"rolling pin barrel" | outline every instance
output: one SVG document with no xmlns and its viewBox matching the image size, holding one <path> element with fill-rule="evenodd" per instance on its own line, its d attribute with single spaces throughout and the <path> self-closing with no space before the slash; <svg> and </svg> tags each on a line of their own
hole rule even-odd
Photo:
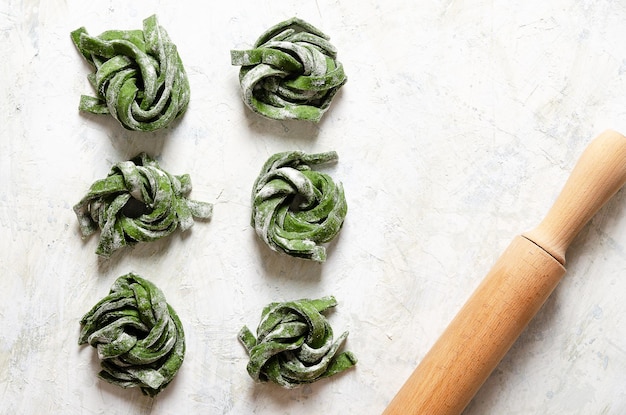
<svg viewBox="0 0 626 415">
<path fill-rule="evenodd" d="M 390 403 L 383 415 L 459 415 L 464 409 L 550 295 L 565 273 L 565 253 L 572 240 L 591 218 L 622 186 L 626 180 L 626 137 L 614 131 L 606 131 L 593 140 L 583 153 L 557 199 L 542 222 L 533 230 L 515 238 Z"/>
</svg>

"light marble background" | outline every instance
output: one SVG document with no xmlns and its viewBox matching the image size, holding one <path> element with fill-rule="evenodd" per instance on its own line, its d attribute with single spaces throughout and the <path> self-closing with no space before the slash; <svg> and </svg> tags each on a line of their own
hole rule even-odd
<svg viewBox="0 0 626 415">
<path fill-rule="evenodd" d="M 587 142 L 608 127 L 626 133 L 626 1 L 495 1 L 321 0 L 313 1 L 152 1 L 4 0 L 0 6 L 0 232 L 0 325 L 0 413 L 12 414 L 48 413 L 57 414 L 379 414 L 514 236 L 536 225 L 553 201 Z M 568 274 L 469 406 L 464 414 L 626 414 L 626 195 L 621 191 L 580 234 L 568 253 Z M 92 93 L 86 78 L 89 68 L 70 41 L 69 32 L 83 25 L 94 35 L 108 29 L 136 29 L 154 12 L 178 47 L 189 76 L 193 96 L 187 113 L 173 128 L 157 133 L 131 133 L 109 118 L 78 113 L 79 95 Z M 107 292 L 115 278 L 132 270 L 158 284 L 183 321 L 187 340 L 186 361 L 172 384 L 155 399 L 98 380 L 98 363 L 93 348 L 77 346 L 80 317 Z M 214 218 L 161 241 L 125 250 L 104 261 L 95 256 L 97 236 L 82 242 L 72 208 L 92 182 L 105 176 L 112 165 L 141 151 L 152 153 L 171 174 L 190 173 L 193 184 L 192 198 L 215 203 Z M 230 66 L 229 49 L 248 47 L 263 30 L 292 16 L 301 17 L 328 33 L 350 78 L 319 125 L 265 120 L 245 109 L 239 97 L 236 67 Z M 249 224 L 251 186 L 266 158 L 276 152 L 295 149 L 310 152 L 337 150 L 340 162 L 324 169 L 344 185 L 350 209 L 343 231 L 329 247 L 329 260 L 322 265 L 277 255 L 258 242 Z M 360 358 L 357 368 L 333 378 L 291 392 L 269 385 L 255 385 L 246 373 L 247 356 L 235 336 L 242 325 L 256 327 L 261 309 L 267 302 L 334 294 L 340 305 L 328 316 L 336 332 L 350 331 L 346 347 Z"/>
</svg>

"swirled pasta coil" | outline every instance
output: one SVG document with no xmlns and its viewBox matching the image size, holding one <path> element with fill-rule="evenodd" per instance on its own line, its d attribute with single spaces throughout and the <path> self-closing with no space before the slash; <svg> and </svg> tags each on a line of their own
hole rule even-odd
<svg viewBox="0 0 626 415">
<path fill-rule="evenodd" d="M 87 76 L 96 93 L 95 97 L 82 95 L 78 110 L 98 114 L 110 114 L 115 118 L 127 129 L 139 131 L 152 131 L 165 128 L 186 111 L 190 96 L 190 89 L 186 73 L 176 47 L 170 39 L 166 31 L 158 23 L 156 16 L 152 15 L 143 21 L 143 30 L 109 30 L 98 36 L 90 36 L 83 26 L 70 34 L 75 45 L 83 56 L 94 68 L 95 72 Z"/>
<path fill-rule="evenodd" d="M 173 379 L 183 362 L 185 351 L 185 338 L 182 324 L 174 309 L 167 303 L 162 291 L 149 281 L 133 273 L 129 273 L 117 279 L 112 286 L 110 292 L 82 317 L 79 344 L 88 344 L 96 348 L 101 364 L 100 377 L 108 382 L 124 388 L 139 387 L 144 394 L 154 396 L 164 389 Z"/>
<path fill-rule="evenodd" d="M 267 160 L 253 186 L 252 195 L 252 214 L 251 221 L 256 233 L 272 250 L 296 257 L 322 262 L 326 261 L 326 248 L 322 244 L 333 240 L 341 229 L 347 213 L 347 204 L 341 183 L 335 183 L 329 175 L 311 169 L 311 166 L 334 161 L 338 158 L 336 152 L 309 154 L 297 151 L 276 153 Z"/>
<path fill-rule="evenodd" d="M 85 196 L 73 208 L 77 216 L 83 237 L 89 236 L 100 229 L 101 233 L 96 253 L 101 256 L 108 257 L 115 251 L 125 246 L 141 242 L 153 241 L 167 236 L 179 228 L 184 232 L 194 224 L 194 218 L 207 219 L 212 216 L 212 204 L 191 200 L 186 197 L 191 192 L 191 180 L 188 174 L 176 176 L 163 171 L 157 162 L 144 152 L 131 160 L 115 164 L 106 178 L 94 182 Z"/>
<path fill-rule="evenodd" d="M 245 325 L 240 332 L 239 338 L 249 355 L 247 370 L 251 378 L 257 382 L 272 382 L 289 389 L 332 376 L 352 367 L 357 363 L 357 359 L 352 352 L 338 352 L 348 335 L 346 331 L 335 341 L 333 337 L 333 331 L 328 321 L 322 312 L 337 305 L 336 299 L 331 296 L 313 300 L 305 299 L 280 303 L 271 303 L 263 309 L 256 337 Z"/>
<path fill-rule="evenodd" d="M 241 66 L 239 77 L 243 102 L 252 110 L 268 118 L 280 120 L 288 119 L 309 120 L 317 123 L 328 109 L 336 93 L 348 81 L 342 64 L 336 60 L 337 52 L 335 48 L 329 41 L 329 37 L 309 23 L 299 18 L 291 18 L 270 28 L 257 39 L 251 50 L 231 50 L 231 64 Z"/>
</svg>

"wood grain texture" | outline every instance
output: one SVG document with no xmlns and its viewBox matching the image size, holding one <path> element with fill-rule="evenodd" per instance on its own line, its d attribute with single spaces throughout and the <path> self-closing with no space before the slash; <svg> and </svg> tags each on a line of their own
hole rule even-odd
<svg viewBox="0 0 626 415">
<path fill-rule="evenodd" d="M 524 235 L 545 249 L 561 263 L 565 265 L 565 255 L 568 248 L 580 231 L 603 205 L 621 188 L 626 180 L 626 137 L 615 131 L 607 130 L 594 139 L 582 154 L 567 181 L 562 191 L 545 217 L 537 227 Z"/>
<path fill-rule="evenodd" d="M 460 414 L 545 301 L 565 273 L 564 267 L 545 251 L 524 237 L 518 236 L 510 245 L 412 374 L 385 411 L 385 415 L 431 414 L 444 415 L 456 415 Z"/>
<path fill-rule="evenodd" d="M 552 292 L 565 273 L 565 252 L 575 237 L 593 216 L 622 186 L 626 180 L 626 137 L 610 129 L 596 137 L 584 151 L 555 203 L 539 226 L 523 236 L 518 236 L 503 254 L 391 402 L 385 411 L 385 415 L 431 414 L 444 415 L 457 415 L 462 412 Z"/>
</svg>

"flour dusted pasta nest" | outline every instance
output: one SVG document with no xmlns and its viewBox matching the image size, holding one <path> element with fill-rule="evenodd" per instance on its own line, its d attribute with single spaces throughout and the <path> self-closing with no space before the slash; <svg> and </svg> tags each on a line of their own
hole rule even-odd
<svg viewBox="0 0 626 415">
<path fill-rule="evenodd" d="M 191 177 L 186 174 L 175 176 L 161 169 L 158 163 L 144 152 L 131 160 L 115 164 L 106 178 L 99 180 L 92 184 L 87 194 L 73 207 L 79 222 L 81 234 L 86 237 L 100 229 L 101 233 L 96 253 L 106 258 L 120 248 L 140 242 L 149 242 L 165 237 L 179 228 L 184 232 L 194 224 L 194 218 L 209 219 L 212 214 L 212 204 L 191 200 L 186 197 L 191 191 Z"/>
<path fill-rule="evenodd" d="M 335 48 L 329 41 L 329 37 L 312 25 L 298 18 L 293 18 L 273 26 L 261 35 L 250 50 L 231 50 L 231 64 L 241 66 L 239 77 L 243 101 L 253 111 L 271 119 L 297 119 L 317 122 L 328 109 L 336 93 L 348 81 L 342 64 L 336 60 L 337 52 Z"/>
<path fill-rule="evenodd" d="M 96 348 L 101 364 L 100 378 L 124 388 L 139 387 L 145 395 L 154 396 L 164 389 L 173 379 L 183 362 L 185 351 L 185 338 L 182 324 L 174 309 L 167 303 L 162 291 L 149 281 L 132 272 L 117 279 L 112 286 L 110 292 L 82 317 L 79 344 L 88 344 Z"/>
<path fill-rule="evenodd" d="M 267 160 L 253 186 L 252 197 L 252 216 L 251 221 L 256 233 L 272 250 L 296 257 L 322 262 L 326 261 L 326 249 L 322 244 L 331 241 L 341 230 L 347 211 L 347 204 L 342 185 L 334 182 L 329 175 L 314 170 L 310 167 L 338 159 L 336 151 L 316 154 L 307 154 L 297 151 L 276 153 Z"/>
<path fill-rule="evenodd" d="M 352 352 L 337 353 L 349 334 L 345 332 L 335 341 L 333 337 L 333 331 L 323 312 L 337 305 L 336 299 L 331 296 L 313 300 L 307 299 L 278 303 L 271 303 L 263 309 L 260 322 L 255 336 L 245 325 L 239 333 L 239 338 L 250 356 L 247 370 L 252 379 L 257 382 L 272 382 L 289 389 L 314 382 L 320 379 L 332 376 L 354 366 L 358 361 Z"/>
<path fill-rule="evenodd" d="M 190 89 L 186 73 L 176 47 L 170 39 L 166 31 L 158 23 L 154 14 L 143 21 L 143 30 L 109 30 L 98 36 L 90 36 L 83 26 L 70 34 L 76 47 L 96 71 L 88 76 L 97 96 L 81 96 L 79 110 L 97 114 L 110 114 L 115 118 L 127 129 L 141 131 L 153 131 L 167 127 L 175 119 L 184 113 L 187 108 L 190 96 Z"/>
</svg>

